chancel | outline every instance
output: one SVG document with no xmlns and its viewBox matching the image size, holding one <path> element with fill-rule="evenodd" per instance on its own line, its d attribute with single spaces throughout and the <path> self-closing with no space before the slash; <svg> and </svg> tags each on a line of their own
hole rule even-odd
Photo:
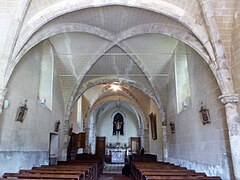
<svg viewBox="0 0 240 180">
<path fill-rule="evenodd" d="M 39 173 L 19 173 L 23 170 L 32 170 L 43 165 L 71 163 L 79 161 L 91 161 L 94 172 L 89 179 L 100 179 L 102 169 L 109 165 L 123 166 L 135 168 L 135 177 L 141 177 L 138 173 L 151 166 L 145 164 L 147 160 L 156 161 L 153 168 L 162 170 L 161 164 L 173 164 L 185 169 L 191 169 L 205 176 L 217 176 L 224 180 L 240 180 L 240 105 L 238 97 L 240 93 L 240 0 L 0 0 L 0 7 L 0 171 L 0 178 L 5 173 L 18 173 L 19 178 L 45 178 L 52 179 L 51 175 L 44 174 L 40 177 L 36 177 Z M 64 179 L 82 179 L 77 175 L 65 174 Z M 101 168 L 94 169 L 96 160 Z M 144 147 L 144 153 L 140 155 L 140 147 Z M 81 172 L 83 177 L 88 177 L 87 172 Z M 55 172 L 61 180 L 61 172 Z"/>
</svg>

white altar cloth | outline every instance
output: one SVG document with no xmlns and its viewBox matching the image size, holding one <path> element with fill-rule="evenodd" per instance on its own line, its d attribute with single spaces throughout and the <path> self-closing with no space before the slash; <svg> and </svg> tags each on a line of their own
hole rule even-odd
<svg viewBox="0 0 240 180">
<path fill-rule="evenodd" d="M 125 161 L 125 157 L 126 151 L 124 150 L 112 150 L 111 153 L 111 162 L 114 163 L 124 163 Z"/>
</svg>

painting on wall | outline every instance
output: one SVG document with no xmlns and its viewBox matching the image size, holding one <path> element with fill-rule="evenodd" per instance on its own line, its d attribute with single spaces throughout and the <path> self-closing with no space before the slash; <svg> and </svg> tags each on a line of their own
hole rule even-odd
<svg viewBox="0 0 240 180">
<path fill-rule="evenodd" d="M 175 133 L 175 123 L 174 122 L 170 122 L 170 125 L 171 133 Z"/>
<path fill-rule="evenodd" d="M 17 111 L 16 118 L 15 120 L 18 121 L 23 122 L 23 121 L 25 118 L 26 114 L 28 110 L 26 103 L 27 103 L 27 100 L 25 100 L 24 104 L 19 107 Z"/>
<path fill-rule="evenodd" d="M 157 139 L 157 135 L 156 124 L 156 114 L 151 113 L 149 116 L 150 118 L 150 122 L 152 135 L 152 139 L 155 140 Z"/>
<path fill-rule="evenodd" d="M 206 108 L 206 105 L 202 105 L 204 104 L 201 102 L 201 106 L 200 111 L 199 110 L 201 120 L 203 124 L 203 125 L 208 124 L 212 123 L 211 122 L 210 116 L 209 109 Z"/>
</svg>

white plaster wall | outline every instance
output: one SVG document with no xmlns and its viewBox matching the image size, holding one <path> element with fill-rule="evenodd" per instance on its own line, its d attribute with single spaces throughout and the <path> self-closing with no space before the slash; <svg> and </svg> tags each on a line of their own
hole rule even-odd
<svg viewBox="0 0 240 180">
<path fill-rule="evenodd" d="M 157 107 L 153 101 L 150 101 L 150 113 L 148 114 L 152 113 L 156 114 L 156 123 L 157 135 L 157 139 L 155 140 L 152 139 L 152 133 L 150 121 L 150 117 L 149 120 L 149 146 L 150 152 L 148 153 L 152 154 L 157 155 L 157 160 L 160 161 L 163 159 L 162 153 L 163 147 L 163 141 L 162 128 L 162 124 L 161 119 L 159 115 Z"/>
<path fill-rule="evenodd" d="M 190 81 L 191 103 L 186 110 L 177 114 L 174 77 L 173 75 L 168 85 L 168 102 L 167 106 L 168 136 L 168 148 L 169 160 L 177 164 L 199 171 L 203 171 L 210 175 L 218 175 L 225 179 L 230 179 L 229 168 L 229 145 L 228 132 L 226 124 L 224 107 L 218 98 L 221 94 L 216 81 L 211 71 L 208 66 L 196 52 L 188 49 L 191 54 L 188 55 L 188 65 Z M 210 112 L 211 120 L 211 124 L 203 125 L 200 118 L 199 112 L 201 105 L 201 101 L 206 105 Z M 176 132 L 172 134 L 169 125 L 170 122 L 175 122 L 175 126 Z"/>
<path fill-rule="evenodd" d="M 120 110 L 124 112 L 126 114 L 126 118 L 124 118 L 124 135 L 119 135 L 119 137 L 116 135 L 113 136 L 112 134 L 113 126 L 113 120 L 111 116 L 112 114 L 116 109 L 116 108 L 108 110 L 106 113 L 105 113 L 99 118 L 97 119 L 96 130 L 96 136 L 105 136 L 106 138 L 106 143 L 113 143 L 120 142 L 122 146 L 125 143 L 129 144 L 129 138 L 132 137 L 137 137 L 139 136 L 138 131 L 137 117 L 130 111 L 124 108 L 125 109 L 120 108 Z"/>
<path fill-rule="evenodd" d="M 59 141 L 63 142 L 63 126 L 64 110 L 62 94 L 59 81 L 56 72 L 54 73 L 53 92 L 53 107 L 52 111 L 44 107 L 37 102 L 39 79 L 39 69 L 40 61 L 41 45 L 38 45 L 25 55 L 15 69 L 11 78 L 7 86 L 8 92 L 7 90 L 6 98 L 9 102 L 9 107 L 3 110 L 3 113 L 0 117 L 0 175 L 4 172 L 10 172 L 17 171 L 21 168 L 31 168 L 31 166 L 39 165 L 48 163 L 48 156 L 50 132 L 54 131 L 55 122 L 60 119 L 61 123 L 59 130 Z M 25 119 L 22 123 L 15 120 L 17 110 L 20 105 L 27 98 L 27 103 L 28 111 Z M 59 143 L 59 157 L 61 157 L 61 149 L 64 143 Z"/>
</svg>

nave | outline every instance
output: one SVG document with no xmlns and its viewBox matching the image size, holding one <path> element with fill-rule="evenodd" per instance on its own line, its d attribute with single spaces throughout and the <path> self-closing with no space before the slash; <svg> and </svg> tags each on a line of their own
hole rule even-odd
<svg viewBox="0 0 240 180">
<path fill-rule="evenodd" d="M 147 154 L 157 155 L 157 162 L 168 162 L 213 176 L 219 176 L 224 180 L 240 180 L 240 105 L 239 101 L 240 83 L 240 0 L 89 0 L 0 0 L 0 40 L 0 179 L 5 172 L 17 173 L 21 170 L 29 170 L 35 167 L 68 160 L 69 154 L 104 154 L 106 163 L 125 163 L 124 155 L 117 160 L 113 154 L 140 155 L 139 150 L 142 146 Z M 76 148 L 69 151 L 72 133 L 81 135 Z M 108 178 L 104 172 L 102 178 Z M 51 175 L 43 175 L 51 179 Z"/>
</svg>

